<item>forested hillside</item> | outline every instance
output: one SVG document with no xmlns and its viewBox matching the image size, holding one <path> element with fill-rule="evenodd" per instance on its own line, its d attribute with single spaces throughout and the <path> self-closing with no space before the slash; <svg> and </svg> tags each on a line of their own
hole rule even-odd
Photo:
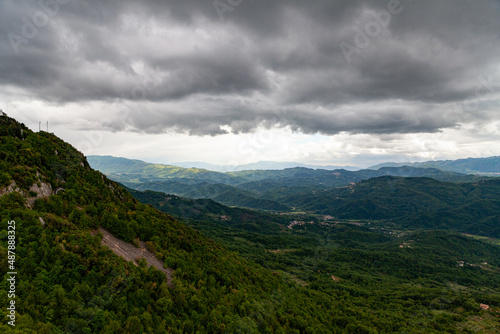
<svg viewBox="0 0 500 334">
<path fill-rule="evenodd" d="M 346 187 L 342 187 L 314 193 L 304 193 L 288 197 L 283 203 L 316 213 L 332 215 L 342 219 L 355 219 L 382 220 L 400 227 L 415 228 L 448 229 L 494 237 L 500 237 L 500 179 L 496 178 L 480 181 L 476 183 L 467 183 L 459 184 L 443 182 L 428 178 L 415 178 L 382 177 L 366 180 Z"/>
<path fill-rule="evenodd" d="M 184 218 L 191 225 L 206 235 L 219 241 L 243 256 L 271 269 L 284 273 L 299 284 L 329 294 L 336 294 L 339 289 L 359 298 L 375 309 L 398 305 L 412 305 L 416 298 L 427 305 L 407 316 L 414 320 L 413 329 L 407 332 L 421 333 L 438 332 L 463 332 L 453 326 L 435 327 L 431 329 L 427 320 L 416 320 L 415 314 L 425 314 L 430 317 L 440 312 L 456 317 L 460 328 L 472 330 L 472 323 L 484 333 L 496 333 L 499 318 L 483 318 L 480 325 L 469 317 L 465 320 L 454 308 L 451 301 L 465 293 L 475 295 L 487 286 L 494 287 L 489 298 L 499 293 L 498 269 L 500 254 L 500 240 L 486 239 L 495 244 L 486 244 L 478 239 L 441 231 L 430 231 L 424 232 L 376 227 L 372 224 L 346 220 L 340 221 L 326 220 L 321 216 L 297 215 L 277 215 L 249 210 L 226 207 L 210 200 L 192 200 L 150 191 L 140 192 L 129 189 L 134 196 L 143 202 L 151 204 L 165 212 Z"/>
<path fill-rule="evenodd" d="M 363 333 L 467 333 L 477 328 L 484 333 L 494 333 L 499 323 L 497 310 L 500 305 L 498 268 L 499 246 L 455 234 L 437 233 L 401 236 L 399 240 L 393 236 L 361 227 L 339 224 L 334 226 L 298 225 L 288 228 L 278 217 L 267 232 L 276 242 L 271 244 L 259 239 L 259 227 L 267 224 L 256 215 L 254 239 L 245 239 L 250 225 L 238 226 L 242 238 L 255 255 L 230 247 L 215 223 L 201 233 L 169 215 L 137 201 L 122 187 L 91 168 L 82 154 L 52 134 L 44 132 L 35 133 L 10 118 L 2 116 L 0 120 L 0 290 L 0 332 L 5 333 Z M 136 244 L 141 241 L 167 267 L 174 269 L 172 285 L 162 272 L 138 259 L 138 266 L 123 259 L 101 244 L 101 237 L 96 231 L 101 226 L 123 241 Z M 10 284 L 7 279 L 11 270 L 16 270 L 15 298 L 8 297 Z M 7 323 L 7 305 L 15 301 L 15 328 Z M 9 240 L 15 240 L 15 261 L 9 264 L 8 251 Z M 304 246 L 288 244 L 287 234 L 300 236 Z M 13 221 L 15 226 L 15 238 L 7 230 Z M 292 253 L 280 248 L 279 240 L 283 246 L 294 247 Z M 218 241 L 208 239 L 210 229 Z M 481 310 L 480 303 L 489 305 L 489 310 Z M 223 209 L 213 207 L 214 214 Z M 197 220 L 199 228 L 204 220 Z"/>
<path fill-rule="evenodd" d="M 307 327 L 328 331 L 346 326 L 333 319 L 315 320 L 317 316 L 326 317 L 326 311 L 339 303 L 325 296 L 318 299 L 269 271 L 242 259 L 169 216 L 136 201 L 122 188 L 99 173 L 90 169 L 83 155 L 53 135 L 45 132 L 34 133 L 12 119 L 0 117 L 1 170 L 2 182 L 0 202 L 1 232 L 1 289 L 7 292 L 7 223 L 14 220 L 16 225 L 16 269 L 19 273 L 16 298 L 16 328 L 2 321 L 0 332 L 75 333 L 128 333 L 197 332 L 236 332 L 241 329 L 250 332 L 284 332 L 305 331 Z M 122 240 L 129 242 L 140 239 L 168 266 L 175 269 L 172 288 L 167 287 L 165 275 L 153 268 L 138 267 L 126 262 L 100 245 L 100 238 L 89 233 L 99 227 L 104 227 Z M 8 302 L 7 293 L 2 293 L 0 302 L 4 311 Z M 27 199 L 35 199 L 32 207 L 28 206 Z M 51 189 L 42 194 L 38 188 Z M 4 321 L 6 313 L 2 310 L 1 315 Z"/>
<path fill-rule="evenodd" d="M 231 184 L 220 183 L 198 178 L 199 173 L 192 173 L 183 169 L 184 177 L 159 178 L 155 181 L 149 182 L 144 167 L 153 165 L 126 159 L 107 157 L 94 157 L 95 163 L 109 171 L 132 171 L 121 165 L 134 166 L 132 170 L 139 173 L 143 178 L 133 177 L 129 174 L 113 173 L 109 176 L 133 189 L 140 190 L 152 190 L 197 199 L 210 199 L 226 205 L 283 213 L 298 212 L 333 216 L 340 219 L 375 220 L 383 225 L 402 228 L 445 229 L 494 237 L 500 237 L 500 178 L 469 175 L 429 168 L 401 167 L 383 167 L 377 170 L 344 171 L 315 170 L 306 168 L 295 168 L 280 170 L 254 170 L 226 173 L 215 173 L 228 176 Z"/>
</svg>

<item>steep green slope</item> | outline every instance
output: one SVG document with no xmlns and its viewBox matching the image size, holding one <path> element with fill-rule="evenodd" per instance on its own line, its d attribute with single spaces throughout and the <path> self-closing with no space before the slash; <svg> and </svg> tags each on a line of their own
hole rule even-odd
<svg viewBox="0 0 500 334">
<path fill-rule="evenodd" d="M 1 172 L 4 180 L 0 198 L 1 258 L 0 274 L 2 278 L 1 291 L 7 291 L 7 229 L 8 222 L 15 221 L 16 231 L 16 257 L 15 268 L 18 272 L 16 292 L 16 330 L 2 322 L 0 326 L 2 332 L 34 332 L 43 333 L 76 332 L 122 332 L 139 333 L 143 331 L 156 333 L 171 332 L 236 332 L 240 330 L 251 332 L 280 331 L 284 332 L 303 331 L 308 327 L 329 331 L 338 327 L 333 319 L 326 319 L 320 307 L 333 307 L 332 300 L 323 296 L 315 298 L 316 293 L 307 293 L 268 271 L 242 259 L 172 218 L 136 201 L 118 185 L 90 168 L 82 154 L 50 133 L 34 133 L 11 119 L 1 117 L 0 125 Z M 175 270 L 172 287 L 168 287 L 165 275 L 153 268 L 137 267 L 123 260 L 101 246 L 99 236 L 93 237 L 90 231 L 102 226 L 124 241 L 143 240 L 159 259 Z M 0 299 L 1 310 L 5 310 L 8 302 L 7 294 L 2 293 Z M 26 200 L 30 197 L 36 197 L 32 208 L 27 207 Z M 50 193 L 36 193 L 42 187 L 51 188 Z M 324 321 L 314 320 L 319 314 Z"/>
</svg>

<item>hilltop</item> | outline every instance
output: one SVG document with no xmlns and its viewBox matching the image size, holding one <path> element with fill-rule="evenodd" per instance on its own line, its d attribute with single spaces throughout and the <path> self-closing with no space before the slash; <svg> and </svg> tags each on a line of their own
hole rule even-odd
<svg viewBox="0 0 500 334">
<path fill-rule="evenodd" d="M 133 182 L 133 179 L 153 181 L 160 179 L 190 178 L 227 184 L 238 184 L 244 180 L 221 173 L 198 168 L 184 168 L 176 166 L 160 164 L 154 164 L 148 163 L 138 160 L 134 160 L 109 156 L 89 156 L 89 161 L 94 168 L 106 174 L 121 174 L 130 175 L 128 182 Z"/>
</svg>

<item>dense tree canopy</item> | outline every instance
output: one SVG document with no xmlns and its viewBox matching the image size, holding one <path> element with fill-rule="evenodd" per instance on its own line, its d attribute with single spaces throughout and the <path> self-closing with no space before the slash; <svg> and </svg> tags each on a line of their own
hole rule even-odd
<svg viewBox="0 0 500 334">
<path fill-rule="evenodd" d="M 0 117 L 0 254 L 0 319 L 0 333 L 259 333 L 416 333 L 465 332 L 475 326 L 498 326 L 498 313 L 480 310 L 479 303 L 486 303 L 496 310 L 500 306 L 498 270 L 499 247 L 457 235 L 442 233 L 421 234 L 396 241 L 393 237 L 363 228 L 349 226 L 311 229 L 301 226 L 288 233 L 279 218 L 262 234 L 258 233 L 260 218 L 255 221 L 257 231 L 249 232 L 249 225 L 242 224 L 236 231 L 206 220 L 189 221 L 206 236 L 173 217 L 135 200 L 123 187 L 90 168 L 82 154 L 52 134 L 44 132 L 35 133 L 8 117 Z M 170 286 L 164 274 L 152 267 L 125 261 L 101 244 L 99 235 L 94 232 L 100 226 L 126 242 L 146 241 L 148 246 L 165 265 L 175 270 L 173 280 Z M 7 226 L 10 221 L 16 221 L 16 327 L 11 327 L 6 321 L 8 297 Z M 230 248 L 231 243 L 222 237 L 223 231 L 245 243 L 247 248 Z M 273 243 L 293 248 L 293 252 L 271 253 Z M 398 248 L 401 240 L 411 243 L 411 248 Z M 463 260 L 469 265 L 458 267 L 457 260 Z M 479 261 L 490 263 L 479 268 Z M 476 321 L 480 315 L 485 321 Z"/>
</svg>

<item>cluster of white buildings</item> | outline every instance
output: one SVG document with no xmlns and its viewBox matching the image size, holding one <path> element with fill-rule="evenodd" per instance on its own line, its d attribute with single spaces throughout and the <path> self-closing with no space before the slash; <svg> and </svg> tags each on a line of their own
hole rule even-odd
<svg viewBox="0 0 500 334">
<path fill-rule="evenodd" d="M 297 225 L 301 226 L 299 225 L 310 224 L 314 224 L 314 222 L 312 221 L 308 222 L 300 221 L 292 221 L 288 226 L 289 229 L 292 229 L 292 227 Z"/>
</svg>

